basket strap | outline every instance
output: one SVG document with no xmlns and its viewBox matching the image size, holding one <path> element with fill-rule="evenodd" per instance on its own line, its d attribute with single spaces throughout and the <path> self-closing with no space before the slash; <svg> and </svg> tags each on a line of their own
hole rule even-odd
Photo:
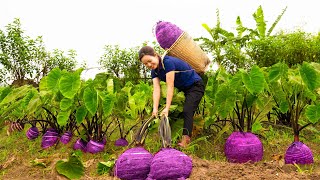
<svg viewBox="0 0 320 180">
<path fill-rule="evenodd" d="M 164 65 L 163 60 L 165 56 L 165 54 L 166 56 L 169 51 L 170 51 L 170 47 L 169 49 L 166 49 L 162 55 L 161 57 L 161 61 L 163 69 L 165 70 L 165 66 Z M 195 69 L 189 69 L 191 70 L 177 71 L 173 71 L 176 73 L 187 72 L 191 71 L 195 71 Z"/>
</svg>

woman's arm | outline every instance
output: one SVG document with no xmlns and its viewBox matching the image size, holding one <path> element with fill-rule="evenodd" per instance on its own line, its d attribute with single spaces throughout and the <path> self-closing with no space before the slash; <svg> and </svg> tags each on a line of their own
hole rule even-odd
<svg viewBox="0 0 320 180">
<path fill-rule="evenodd" d="M 156 117 L 157 117 L 158 113 L 158 109 L 160 100 L 160 80 L 157 76 L 156 78 L 153 78 L 153 111 L 152 115 Z"/>
<path fill-rule="evenodd" d="M 174 92 L 174 88 L 175 72 L 173 71 L 171 71 L 167 73 L 166 76 L 167 94 L 166 97 L 166 106 L 163 112 L 162 113 L 163 115 L 164 113 L 167 117 L 168 115 L 171 104 Z"/>
</svg>

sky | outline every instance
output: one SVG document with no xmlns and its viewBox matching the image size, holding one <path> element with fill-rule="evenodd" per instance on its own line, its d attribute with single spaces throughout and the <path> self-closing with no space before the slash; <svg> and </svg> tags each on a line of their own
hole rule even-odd
<svg viewBox="0 0 320 180">
<path fill-rule="evenodd" d="M 282 11 L 287 6 L 287 10 L 273 32 L 282 30 L 289 31 L 300 29 L 306 32 L 317 33 L 320 31 L 320 25 L 319 21 L 320 13 L 316 4 L 317 0 L 203 0 L 89 0 L 2 0 L 0 14 L 0 29 L 5 31 L 5 26 L 13 22 L 14 18 L 19 18 L 26 35 L 34 38 L 41 35 L 45 45 L 48 50 L 59 49 L 66 52 L 70 49 L 76 50 L 79 63 L 85 61 L 89 67 L 98 67 L 98 60 L 103 54 L 103 47 L 106 45 L 118 45 L 123 48 L 129 48 L 139 46 L 146 41 L 152 42 L 156 40 L 153 29 L 159 20 L 171 22 L 190 34 L 194 38 L 202 36 L 208 36 L 208 32 L 201 26 L 204 22 L 210 27 L 214 27 L 217 21 L 216 10 L 219 9 L 221 26 L 230 31 L 234 31 L 236 23 L 236 17 L 240 16 L 244 26 L 255 28 L 255 23 L 252 15 L 260 5 L 262 6 L 267 24 L 268 29 Z M 87 72 L 88 77 L 94 77 L 95 69 L 91 72 Z"/>
</svg>

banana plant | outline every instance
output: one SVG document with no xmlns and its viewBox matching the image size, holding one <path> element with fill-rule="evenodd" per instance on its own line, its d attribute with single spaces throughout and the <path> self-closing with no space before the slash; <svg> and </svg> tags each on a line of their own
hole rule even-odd
<svg viewBox="0 0 320 180">
<path fill-rule="evenodd" d="M 233 33 L 226 30 L 221 27 L 219 11 L 217 9 L 217 22 L 215 27 L 211 28 L 206 24 L 202 24 L 203 28 L 210 34 L 210 39 L 205 37 L 201 37 L 194 40 L 201 40 L 202 42 L 201 46 L 203 47 L 205 51 L 211 53 L 218 64 L 223 66 L 230 72 L 236 72 L 239 68 L 250 69 L 255 63 L 256 59 L 252 59 L 248 57 L 248 52 L 245 52 L 249 42 L 256 40 L 263 39 L 266 37 L 270 36 L 276 26 L 287 9 L 285 8 L 282 12 L 277 18 L 270 28 L 267 30 L 266 19 L 265 21 L 263 10 L 260 5 L 257 10 L 253 13 L 253 17 L 256 23 L 256 27 L 254 28 L 245 27 L 242 22 L 240 16 L 237 16 L 236 21 L 236 34 Z"/>
</svg>

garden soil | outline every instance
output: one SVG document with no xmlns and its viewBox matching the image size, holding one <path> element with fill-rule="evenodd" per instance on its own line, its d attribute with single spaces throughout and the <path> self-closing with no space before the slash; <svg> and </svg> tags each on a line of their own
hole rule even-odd
<svg viewBox="0 0 320 180">
<path fill-rule="evenodd" d="M 268 162 L 262 161 L 255 163 L 243 163 L 245 164 L 230 163 L 221 161 L 205 160 L 191 156 L 193 163 L 193 167 L 191 175 L 188 179 L 193 180 L 209 180 L 224 179 L 228 180 L 237 179 L 242 180 L 246 179 L 255 180 L 259 179 L 274 180 L 303 180 L 301 179 L 319 180 L 320 178 L 319 162 L 315 162 L 312 166 L 316 168 L 307 168 L 303 170 L 301 167 L 293 165 L 288 165 L 284 164 L 283 158 L 279 156 Z M 16 180 L 35 179 L 58 180 L 63 180 L 68 179 L 56 173 L 54 166 L 56 161 L 60 158 L 58 154 L 51 157 L 51 165 L 45 168 L 37 167 L 32 167 L 29 162 L 23 162 L 23 160 L 19 160 L 12 157 L 6 163 L 1 165 L 2 170 L 6 172 L 2 179 L 12 179 Z M 98 180 L 105 179 L 116 180 L 119 179 L 109 174 L 98 176 L 94 173 L 94 170 L 97 166 L 98 160 L 93 159 L 84 163 L 86 170 L 85 175 L 83 175 L 81 179 L 86 180 Z"/>
</svg>

